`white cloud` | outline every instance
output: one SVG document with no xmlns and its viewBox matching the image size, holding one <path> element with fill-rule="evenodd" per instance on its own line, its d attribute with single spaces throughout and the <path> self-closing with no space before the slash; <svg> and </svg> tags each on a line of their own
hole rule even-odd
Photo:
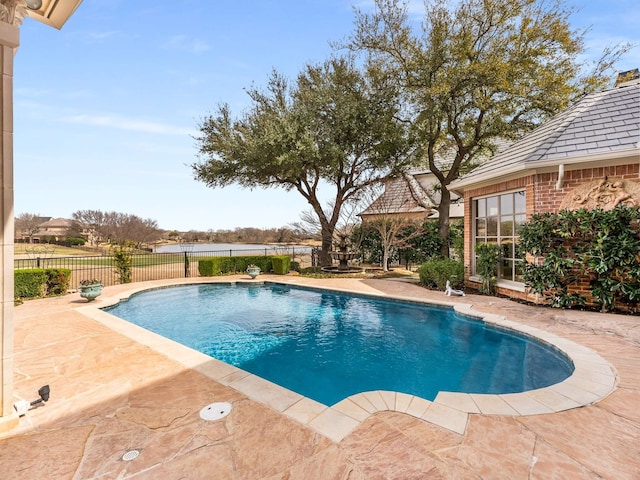
<svg viewBox="0 0 640 480">
<path fill-rule="evenodd" d="M 183 51 L 185 51 L 196 54 L 201 54 L 207 51 L 211 50 L 211 46 L 205 42 L 197 39 L 192 39 L 184 35 L 177 35 L 170 37 L 166 43 L 166 47 L 172 49 Z"/>
<path fill-rule="evenodd" d="M 120 32 L 114 30 L 112 31 L 101 31 L 89 32 L 88 36 L 93 39 L 97 40 L 101 40 L 106 39 L 119 34 Z"/>
<path fill-rule="evenodd" d="M 191 135 L 195 133 L 193 130 L 166 124 L 115 116 L 95 115 L 79 114 L 81 115 L 62 116 L 61 120 L 65 122 L 85 125 L 96 126 L 148 133 L 185 136 L 183 135 Z"/>
</svg>

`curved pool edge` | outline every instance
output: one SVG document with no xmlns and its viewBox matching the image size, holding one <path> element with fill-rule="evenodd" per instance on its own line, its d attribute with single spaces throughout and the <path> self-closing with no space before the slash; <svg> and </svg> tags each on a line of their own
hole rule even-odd
<svg viewBox="0 0 640 480">
<path fill-rule="evenodd" d="M 549 414 L 593 404 L 605 398 L 616 388 L 617 375 L 613 366 L 594 351 L 577 343 L 546 331 L 512 321 L 503 316 L 476 311 L 471 304 L 435 300 L 316 286 L 310 287 L 293 283 L 274 280 L 217 279 L 213 282 L 231 284 L 248 283 L 259 284 L 270 283 L 371 296 L 431 305 L 449 306 L 461 314 L 473 317 L 495 326 L 520 333 L 550 345 L 565 354 L 574 364 L 573 374 L 563 381 L 543 388 L 513 394 L 472 394 L 441 391 L 433 401 L 400 392 L 380 391 L 363 392 L 349 397 L 329 407 L 241 369 L 220 361 L 112 315 L 102 309 L 126 300 L 133 294 L 155 289 L 212 282 L 200 278 L 187 281 L 146 285 L 137 284 L 111 297 L 106 291 L 99 304 L 76 306 L 76 311 L 173 360 L 276 410 L 336 442 L 340 441 L 370 416 L 379 412 L 390 411 L 408 414 L 460 434 L 465 434 L 469 414 L 520 416 Z"/>
</svg>

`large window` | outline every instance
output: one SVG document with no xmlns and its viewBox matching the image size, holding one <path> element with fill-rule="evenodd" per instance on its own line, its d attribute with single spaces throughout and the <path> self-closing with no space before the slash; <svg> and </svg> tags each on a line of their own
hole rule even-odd
<svg viewBox="0 0 640 480">
<path fill-rule="evenodd" d="M 502 262 L 499 272 L 499 279 L 522 282 L 522 261 L 517 258 L 516 247 L 518 240 L 519 233 L 526 220 L 526 203 L 524 190 L 490 197 L 475 199 L 474 204 L 474 245 L 481 243 L 493 243 L 501 246 Z"/>
</svg>

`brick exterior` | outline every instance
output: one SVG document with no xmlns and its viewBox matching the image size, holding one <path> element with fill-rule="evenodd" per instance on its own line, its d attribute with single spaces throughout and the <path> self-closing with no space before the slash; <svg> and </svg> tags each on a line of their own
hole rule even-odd
<svg viewBox="0 0 640 480">
<path fill-rule="evenodd" d="M 526 195 L 526 207 L 527 221 L 534 214 L 538 213 L 557 212 L 565 196 L 577 187 L 595 180 L 607 178 L 611 181 L 620 180 L 630 180 L 640 183 L 640 162 L 627 164 L 570 170 L 565 170 L 562 188 L 558 190 L 556 186 L 558 179 L 558 171 L 547 173 L 536 173 L 519 178 L 465 191 L 464 195 L 465 213 L 464 220 L 465 242 L 464 254 L 465 262 L 465 283 L 472 288 L 477 288 L 479 284 L 470 280 L 473 254 L 472 250 L 473 242 L 473 200 L 479 197 L 495 195 L 505 192 L 525 189 Z M 540 303 L 542 299 L 539 296 L 506 288 L 497 288 L 498 293 L 514 298 Z M 584 293 L 588 290 L 589 285 L 586 279 L 579 292 Z"/>
<path fill-rule="evenodd" d="M 535 205 L 533 205 L 535 213 L 557 212 L 562 201 L 567 194 L 580 185 L 596 180 L 606 178 L 610 180 L 640 180 L 640 163 L 632 164 L 591 168 L 579 170 L 567 170 L 564 177 L 563 186 L 559 191 L 555 189 L 558 178 L 558 172 L 539 174 L 535 176 Z M 529 211 L 529 205 L 527 205 L 527 211 Z"/>
</svg>

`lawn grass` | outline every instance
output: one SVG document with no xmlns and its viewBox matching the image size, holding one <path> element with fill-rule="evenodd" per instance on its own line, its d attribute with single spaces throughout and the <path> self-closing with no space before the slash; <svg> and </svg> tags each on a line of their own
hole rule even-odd
<svg viewBox="0 0 640 480">
<path fill-rule="evenodd" d="M 83 256 L 96 254 L 100 253 L 93 253 L 89 251 L 77 248 L 60 246 L 58 245 L 51 245 L 20 243 L 16 243 L 14 246 L 14 255 L 29 255 L 34 257 L 39 256 L 44 258 L 52 255 L 73 256 Z"/>
</svg>

